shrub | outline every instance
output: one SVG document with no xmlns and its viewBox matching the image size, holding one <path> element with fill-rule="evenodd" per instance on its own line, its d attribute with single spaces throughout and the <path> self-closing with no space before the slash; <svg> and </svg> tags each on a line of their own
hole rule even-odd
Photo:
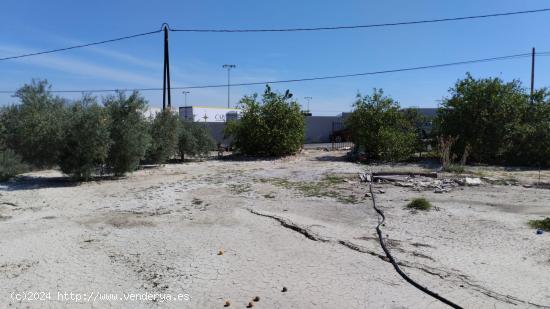
<svg viewBox="0 0 550 309">
<path fill-rule="evenodd" d="M 441 135 L 452 136 L 461 136 L 452 148 L 452 152 L 455 157 L 462 155 L 462 163 L 469 157 L 474 161 L 485 163 L 528 165 L 550 165 L 550 92 L 546 89 L 541 89 L 535 92 L 531 103 L 530 96 L 522 86 L 520 81 L 515 80 L 507 83 L 498 78 L 474 79 L 469 73 L 464 80 L 459 80 L 451 90 L 451 97 L 444 100 L 441 108 L 438 112 L 437 123 L 437 129 Z"/>
<path fill-rule="evenodd" d="M 346 121 L 346 125 L 351 129 L 352 135 L 352 140 L 358 148 L 364 149 L 368 159 L 379 159 L 389 161 L 397 161 L 409 158 L 414 153 L 417 142 L 417 135 L 414 127 L 406 115 L 400 111 L 399 104 L 391 98 L 384 96 L 382 89 L 374 89 L 373 94 L 364 96 L 357 94 L 357 100 L 354 105 L 354 110 Z"/>
<path fill-rule="evenodd" d="M 505 143 L 503 146 L 503 152 L 507 163 L 516 164 L 541 166 L 550 166 L 550 93 L 547 89 L 543 89 L 536 92 L 534 96 L 533 103 L 524 107 L 523 114 L 523 121 L 509 124 L 504 128 L 508 132 L 505 138 Z"/>
<path fill-rule="evenodd" d="M 215 142 L 205 127 L 202 124 L 181 120 L 178 129 L 178 150 L 183 161 L 185 159 L 185 155 L 201 157 L 207 156 L 215 147 Z"/>
<path fill-rule="evenodd" d="M 250 96 L 245 96 L 240 102 L 242 109 L 242 115 L 239 120 L 228 123 L 225 133 L 233 138 L 233 146 L 241 153 L 246 155 L 261 156 L 282 156 L 294 154 L 300 150 L 304 140 L 305 128 L 304 118 L 299 105 L 296 101 L 291 100 L 292 95 L 288 90 L 283 94 L 278 94 L 272 91 L 270 87 L 266 85 L 266 89 L 262 97 L 262 102 L 259 102 L 257 94 Z"/>
<path fill-rule="evenodd" d="M 151 128 L 151 143 L 147 154 L 147 158 L 154 163 L 163 163 L 176 153 L 178 142 L 178 129 L 179 117 L 168 110 L 165 110 L 157 114 L 152 123 Z"/>
<path fill-rule="evenodd" d="M 82 100 L 75 103 L 69 108 L 68 119 L 65 130 L 65 134 L 59 157 L 59 166 L 63 172 L 81 180 L 87 180 L 93 175 L 95 171 L 102 167 L 107 157 L 111 142 L 109 129 L 110 121 L 106 110 L 97 104 L 95 98 L 85 96 Z"/>
<path fill-rule="evenodd" d="M 407 204 L 407 208 L 417 210 L 429 211 L 432 207 L 431 203 L 425 198 L 421 197 L 422 198 L 415 198 L 410 202 Z"/>
<path fill-rule="evenodd" d="M 15 96 L 20 100 L 21 104 L 11 106 L 5 109 L 2 113 L 0 121 L 3 123 L 4 135 L 4 142 L 7 147 L 14 150 L 25 161 L 39 167 L 50 167 L 57 163 L 58 154 L 62 143 L 64 122 L 65 118 L 65 104 L 64 100 L 58 97 L 54 97 L 49 90 L 50 87 L 47 81 L 43 80 L 34 81 L 30 84 L 25 85 L 17 91 Z"/>
<path fill-rule="evenodd" d="M 16 154 L 13 150 L 10 149 L 0 150 L 0 181 L 5 181 L 9 179 L 18 174 L 23 173 L 27 169 L 26 165 L 22 163 L 20 156 Z"/>
<path fill-rule="evenodd" d="M 528 222 L 529 226 L 530 226 L 533 228 L 541 229 L 545 231 L 549 231 L 550 233 L 550 217 L 547 217 L 547 218 L 540 220 L 531 220 Z"/>
<path fill-rule="evenodd" d="M 106 163 L 116 176 L 120 176 L 137 168 L 141 159 L 143 159 L 150 141 L 150 136 L 148 132 L 148 125 L 145 119 L 144 115 L 147 105 L 146 100 L 135 90 L 131 95 L 127 97 L 124 92 L 120 91 L 115 95 L 109 96 L 104 100 L 104 104 L 110 117 L 111 121 L 109 128 L 110 137 L 113 143 L 109 150 Z"/>
<path fill-rule="evenodd" d="M 509 128 L 517 127 L 525 118 L 525 112 L 529 105 L 529 99 L 520 82 L 516 80 L 506 83 L 498 78 L 475 79 L 468 73 L 466 78 L 458 81 L 450 91 L 451 96 L 443 100 L 437 119 L 439 134 L 446 136 L 459 136 L 452 148 L 452 153 L 457 157 L 465 153 L 466 148 L 470 147 L 469 156 L 473 161 L 489 163 L 502 163 L 504 159 L 506 141 L 510 132 Z"/>
</svg>

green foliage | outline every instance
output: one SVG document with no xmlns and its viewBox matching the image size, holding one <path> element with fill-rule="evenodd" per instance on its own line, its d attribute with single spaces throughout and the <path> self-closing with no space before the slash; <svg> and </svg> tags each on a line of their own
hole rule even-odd
<svg viewBox="0 0 550 309">
<path fill-rule="evenodd" d="M 464 165 L 456 164 L 451 164 L 449 165 L 442 170 L 445 172 L 460 174 L 463 173 L 466 171 Z"/>
<path fill-rule="evenodd" d="M 197 157 L 206 157 L 211 151 L 215 149 L 215 142 L 204 125 L 197 123 L 181 120 L 178 129 L 178 150 L 183 161 L 185 155 Z"/>
<path fill-rule="evenodd" d="M 373 94 L 364 96 L 357 94 L 357 100 L 354 105 L 354 110 L 347 120 L 346 125 L 351 129 L 352 135 L 352 140 L 356 146 L 364 150 L 368 159 L 379 159 L 389 161 L 397 161 L 406 159 L 410 157 L 417 146 L 418 135 L 412 122 L 411 117 L 408 113 L 404 113 L 400 111 L 399 104 L 390 97 L 386 97 L 381 89 L 374 89 Z M 412 118 L 417 122 L 417 115 Z"/>
<path fill-rule="evenodd" d="M 109 151 L 107 161 L 107 165 L 111 168 L 115 175 L 120 176 L 137 168 L 141 159 L 143 159 L 151 139 L 148 130 L 148 125 L 145 119 L 144 115 L 147 105 L 146 100 L 135 90 L 130 96 L 126 96 L 122 91 L 114 95 L 108 97 L 103 101 L 112 122 L 109 127 L 110 137 L 113 143 Z"/>
<path fill-rule="evenodd" d="M 550 166 L 550 91 L 543 89 L 535 93 L 532 105 L 524 104 L 522 113 L 524 121 L 507 124 L 505 127 L 507 133 L 503 147 L 504 158 L 507 163 L 516 164 L 541 166 Z"/>
<path fill-rule="evenodd" d="M 178 131 L 179 117 L 168 110 L 157 113 L 151 127 L 151 144 L 147 154 L 147 158 L 154 163 L 165 163 L 169 158 L 175 154 L 178 143 Z"/>
<path fill-rule="evenodd" d="M 16 154 L 13 150 L 7 149 L 3 149 L 5 150 L 0 150 L 0 181 L 5 181 L 9 179 L 18 174 L 23 173 L 27 169 L 26 165 L 22 163 L 20 156 Z"/>
<path fill-rule="evenodd" d="M 82 100 L 74 103 L 69 109 L 68 118 L 66 122 L 65 133 L 59 156 L 59 166 L 64 173 L 81 180 L 87 180 L 93 175 L 95 171 L 102 167 L 107 157 L 111 142 L 109 129 L 110 123 L 109 116 L 104 108 L 98 105 L 94 97 L 84 96 Z"/>
<path fill-rule="evenodd" d="M 423 141 L 431 136 L 426 132 L 424 130 L 425 123 L 429 120 L 427 117 L 419 113 L 418 108 L 406 108 L 401 110 L 402 113 L 406 120 L 411 126 L 415 135 L 414 146 L 414 151 L 421 153 L 426 151 L 427 147 L 427 143 Z"/>
<path fill-rule="evenodd" d="M 438 113 L 438 130 L 441 135 L 459 137 L 451 150 L 457 157 L 462 155 L 469 144 L 470 148 L 470 158 L 476 162 L 497 163 L 502 163 L 506 151 L 504 147 L 511 129 L 520 124 L 524 118 L 524 113 L 529 104 L 528 98 L 519 81 L 515 80 L 507 84 L 498 78 L 474 79 L 469 73 L 465 79 L 459 80 L 450 91 L 451 97 L 444 100 Z"/>
<path fill-rule="evenodd" d="M 226 135 L 232 136 L 234 146 L 239 152 L 246 155 L 259 156 L 282 156 L 294 154 L 300 150 L 304 140 L 305 128 L 305 121 L 298 103 L 291 99 L 292 95 L 288 90 L 282 95 L 272 91 L 270 87 L 266 85 L 266 89 L 262 97 L 262 102 L 258 102 L 258 95 L 246 96 L 239 102 L 242 108 L 242 117 L 237 121 L 229 122 L 226 128 Z"/>
<path fill-rule="evenodd" d="M 528 223 L 530 227 L 544 230 L 550 232 L 550 217 L 546 217 L 545 219 L 537 220 L 530 220 Z"/>
<path fill-rule="evenodd" d="M 425 198 L 421 197 L 423 198 L 415 198 L 410 202 L 407 204 L 407 208 L 417 210 L 429 211 L 432 207 L 431 203 Z"/>
<path fill-rule="evenodd" d="M 63 137 L 64 120 L 66 119 L 65 111 L 65 102 L 61 98 L 53 96 L 49 90 L 50 86 L 46 80 L 33 80 L 31 84 L 26 84 L 17 91 L 15 96 L 19 98 L 22 104 L 14 105 L 4 109 L 0 120 L 4 129 L 3 140 L 4 145 L 13 150 L 27 162 L 39 167 L 50 167 L 56 163 Z"/>
</svg>

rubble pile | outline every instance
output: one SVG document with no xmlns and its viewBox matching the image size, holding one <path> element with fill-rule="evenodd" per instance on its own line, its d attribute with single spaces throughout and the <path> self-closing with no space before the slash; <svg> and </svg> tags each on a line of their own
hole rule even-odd
<svg viewBox="0 0 550 309">
<path fill-rule="evenodd" d="M 375 175 L 365 174 L 360 176 L 362 181 L 373 181 L 379 183 L 390 183 L 396 186 L 410 188 L 414 191 L 430 191 L 432 190 L 436 193 L 444 193 L 449 192 L 455 188 L 461 186 L 479 186 L 483 184 L 482 179 L 474 177 L 450 178 L 437 178 L 437 176 L 427 176 L 410 174 L 404 175 L 391 175 L 387 174 L 381 175 Z"/>
</svg>

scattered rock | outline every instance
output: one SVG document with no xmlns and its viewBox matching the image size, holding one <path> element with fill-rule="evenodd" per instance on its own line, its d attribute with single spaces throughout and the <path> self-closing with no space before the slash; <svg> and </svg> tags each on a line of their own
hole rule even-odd
<svg viewBox="0 0 550 309">
<path fill-rule="evenodd" d="M 380 189 L 378 190 L 380 194 L 384 194 L 386 192 L 384 190 Z"/>
<path fill-rule="evenodd" d="M 259 296 L 255 296 L 253 300 L 255 302 L 259 302 L 260 301 L 260 297 Z"/>
<path fill-rule="evenodd" d="M 231 304 L 229 300 L 226 300 L 224 304 L 224 307 L 229 307 Z"/>
<path fill-rule="evenodd" d="M 365 197 L 369 197 L 370 199 L 371 195 L 370 193 L 365 193 L 364 197 L 365 195 Z"/>
<path fill-rule="evenodd" d="M 220 250 L 217 255 L 221 255 L 219 256 L 224 255 L 224 251 L 222 250 Z"/>
<path fill-rule="evenodd" d="M 288 291 L 286 287 L 283 287 L 281 291 L 282 292 L 287 292 Z"/>
<path fill-rule="evenodd" d="M 245 307 L 250 308 L 254 307 L 254 303 L 253 302 L 249 302 L 247 306 Z"/>
</svg>

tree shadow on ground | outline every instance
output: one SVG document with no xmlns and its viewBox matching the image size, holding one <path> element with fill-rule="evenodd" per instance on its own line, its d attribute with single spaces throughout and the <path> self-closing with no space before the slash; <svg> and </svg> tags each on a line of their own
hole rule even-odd
<svg viewBox="0 0 550 309">
<path fill-rule="evenodd" d="M 57 176 L 53 177 L 39 176 L 18 176 L 10 181 L 0 182 L 0 190 L 11 191 L 32 190 L 54 188 L 75 187 L 85 182 L 66 176 Z M 118 177 L 110 175 L 105 176 L 94 176 L 86 182 L 99 181 L 119 180 L 126 177 Z"/>
<path fill-rule="evenodd" d="M 327 155 L 315 157 L 314 159 L 318 161 L 327 162 L 344 162 L 349 161 L 346 154 L 337 154 L 339 155 L 333 154 L 327 154 Z"/>
</svg>

